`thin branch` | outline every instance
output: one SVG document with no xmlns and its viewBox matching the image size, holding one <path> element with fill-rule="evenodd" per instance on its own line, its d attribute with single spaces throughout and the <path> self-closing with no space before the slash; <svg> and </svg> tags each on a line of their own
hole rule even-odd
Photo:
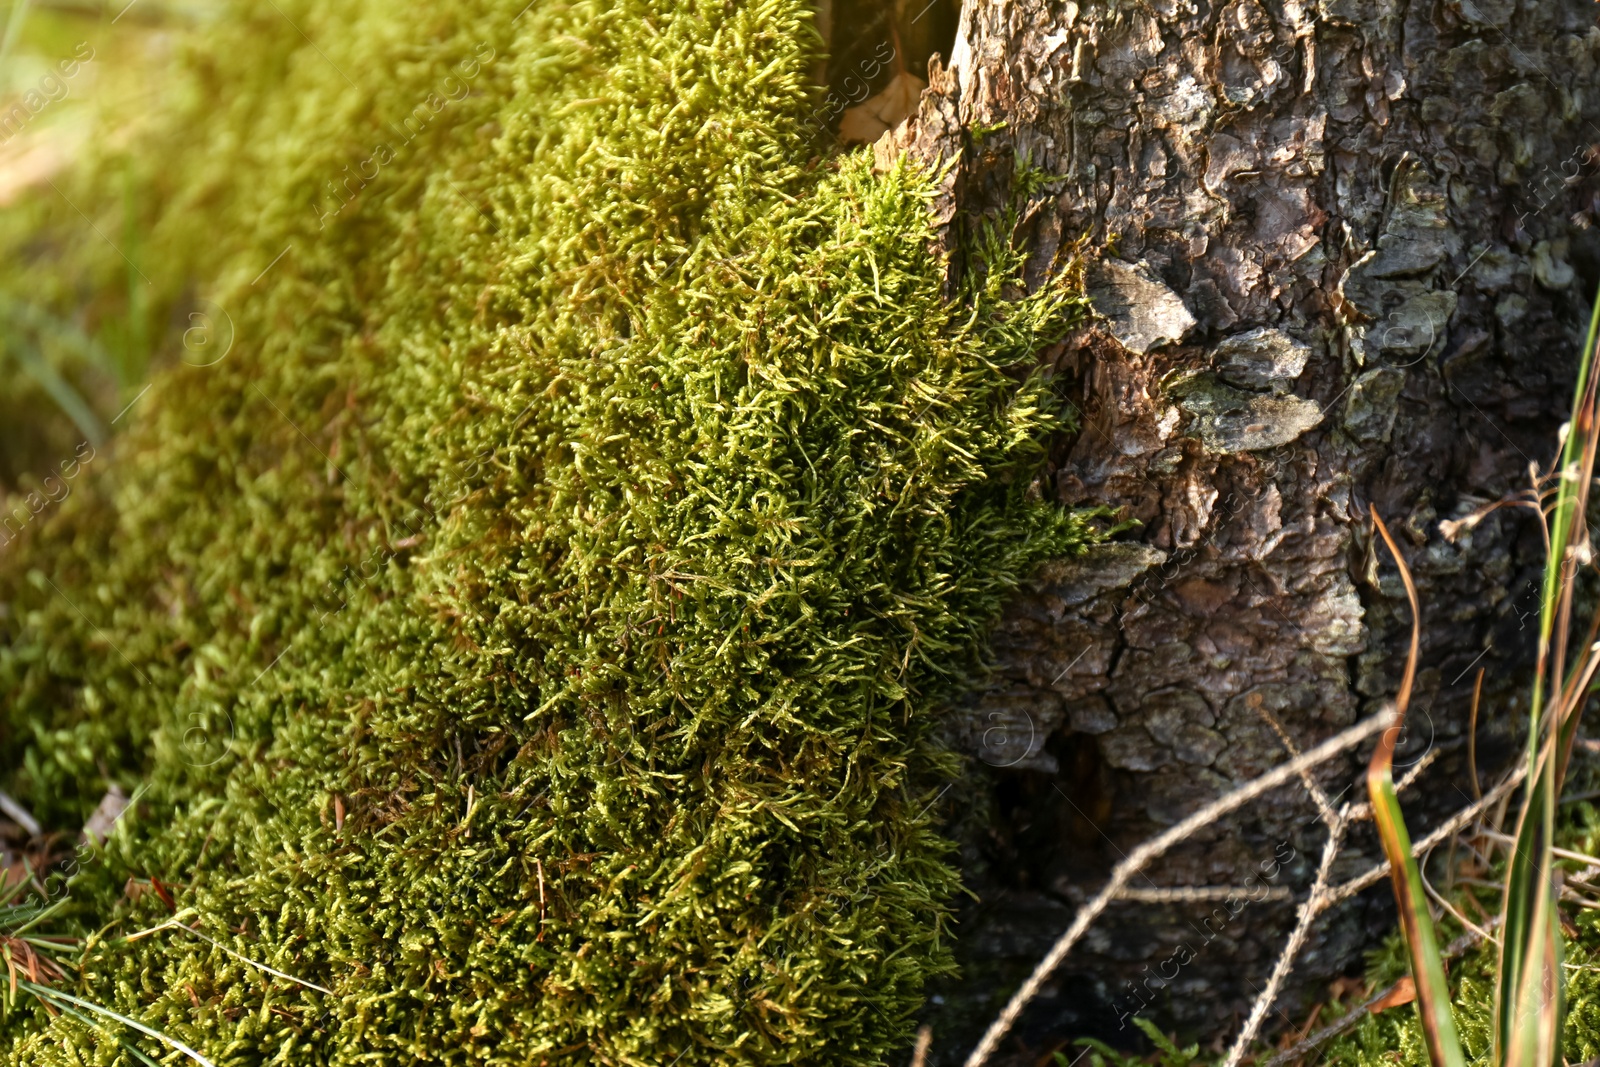
<svg viewBox="0 0 1600 1067">
<path fill-rule="evenodd" d="M 1299 777 L 1316 805 L 1325 825 L 1332 831 L 1338 824 L 1340 820 L 1325 792 L 1307 769 Z M 1247 701 L 1272 728 L 1291 758 L 1298 757 L 1300 753 L 1293 740 L 1281 723 L 1265 706 L 1259 693 L 1252 693 Z"/>
<path fill-rule="evenodd" d="M 1162 904 L 1181 903 L 1198 903 L 1230 899 L 1255 894 L 1249 898 L 1256 902 L 1271 900 L 1288 900 L 1293 898 L 1293 891 L 1283 886 L 1263 888 L 1220 886 L 1202 886 L 1198 887 L 1158 887 L 1150 889 L 1130 888 L 1121 891 L 1115 899 L 1122 901 Z"/>
<path fill-rule="evenodd" d="M 1308 938 L 1313 922 L 1326 907 L 1324 903 L 1333 865 L 1342 846 L 1348 822 L 1348 806 L 1345 811 L 1334 817 L 1311 892 L 1300 907 L 1296 926 L 1279 957 L 1266 987 L 1257 998 L 1245 1025 L 1234 1042 L 1224 1063 L 1224 1067 L 1236 1067 L 1255 1038 L 1291 970 L 1296 957 Z"/>
<path fill-rule="evenodd" d="M 1137 847 L 1114 871 L 1098 895 L 1080 910 L 1072 923 L 995 1020 L 966 1061 L 965 1067 L 980 1067 L 993 1055 L 1024 1010 L 1092 923 L 1134 876 L 1154 859 L 1223 816 L 1278 787 L 1310 768 L 1345 752 L 1388 727 L 1393 721 L 1392 706 L 1328 739 L 1307 752 L 1210 803 L 1156 837 Z"/>
<path fill-rule="evenodd" d="M 1280 1067 L 1297 1060 L 1329 1041 L 1353 1029 L 1381 1002 L 1390 997 L 1399 986 L 1398 982 L 1374 994 L 1363 1003 L 1344 1016 L 1286 1050 L 1279 1052 L 1260 1067 Z M 1443 956 L 1447 959 L 1454 959 L 1476 944 L 1481 937 L 1469 929 L 1444 949 Z M 1487 929 L 1493 930 L 1499 923 L 1499 916 L 1494 916 Z"/>
<path fill-rule="evenodd" d="M 1372 816 L 1370 804 L 1345 805 L 1337 813 L 1308 770 L 1300 777 L 1329 830 L 1313 886 L 1298 910 L 1297 923 L 1275 965 L 1266 987 L 1257 997 L 1245 1025 L 1231 1047 L 1223 1067 L 1237 1067 L 1262 1026 L 1309 935 L 1313 924 L 1329 905 L 1328 886 L 1333 866 L 1351 824 Z M 1272 727 L 1291 756 L 1299 756 L 1298 750 L 1282 725 L 1257 700 L 1254 706 Z M 1437 749 L 1430 749 L 1402 780 L 1396 792 L 1413 783 L 1437 754 Z"/>
<path fill-rule="evenodd" d="M 1510 794 L 1526 778 L 1527 766 L 1516 767 L 1503 781 L 1480 800 L 1464 808 L 1421 841 L 1413 844 L 1412 855 L 1416 856 L 1432 848 L 1476 819 L 1482 812 Z M 1386 859 L 1331 891 L 1329 905 L 1336 904 L 1358 893 L 1389 875 L 1390 866 Z"/>
</svg>

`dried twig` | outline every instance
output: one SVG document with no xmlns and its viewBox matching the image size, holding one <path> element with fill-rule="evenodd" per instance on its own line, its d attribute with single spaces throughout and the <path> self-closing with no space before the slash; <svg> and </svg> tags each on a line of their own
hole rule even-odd
<svg viewBox="0 0 1600 1067">
<path fill-rule="evenodd" d="M 1324 792 L 1307 770 L 1301 777 L 1329 831 L 1313 886 L 1300 907 L 1296 924 L 1276 964 L 1265 989 L 1257 997 L 1247 1021 L 1230 1050 L 1223 1067 L 1236 1067 L 1257 1035 L 1293 966 L 1294 961 L 1310 935 L 1312 924 L 1334 902 L 1328 886 L 1334 864 L 1350 826 L 1372 816 L 1370 804 L 1346 804 L 1336 813 Z M 1431 749 L 1402 779 L 1396 788 L 1398 793 L 1415 782 L 1437 754 L 1437 749 Z M 1281 724 L 1265 709 L 1258 707 L 1291 755 L 1298 756 L 1298 749 Z"/>
<path fill-rule="evenodd" d="M 1292 899 L 1293 893 L 1288 887 L 1253 887 L 1216 886 L 1184 887 L 1128 888 L 1121 891 L 1116 897 L 1120 901 L 1163 904 L 1174 903 L 1202 903 L 1249 896 L 1252 901 L 1281 900 Z"/>
<path fill-rule="evenodd" d="M 1298 747 L 1280 721 L 1266 707 L 1259 693 L 1252 693 L 1246 702 L 1256 710 L 1275 732 L 1292 759 L 1300 754 Z M 1300 776 L 1303 783 L 1314 802 L 1325 824 L 1332 830 L 1339 820 L 1328 797 L 1307 768 Z"/>
<path fill-rule="evenodd" d="M 1503 781 L 1480 800 L 1462 809 L 1443 824 L 1412 847 L 1413 855 L 1421 855 L 1470 823 L 1490 807 L 1509 795 L 1527 775 L 1527 765 L 1520 765 L 1511 771 Z M 1329 906 L 1345 900 L 1387 877 L 1389 873 L 1389 862 L 1385 860 L 1337 887 L 1329 895 Z"/>
<path fill-rule="evenodd" d="M 1113 900 L 1165 903 L 1197 902 L 1236 892 L 1225 887 L 1183 887 L 1135 889 L 1126 884 L 1156 857 L 1230 811 L 1298 776 L 1315 798 L 1322 793 L 1319 809 L 1334 816 L 1316 879 L 1299 912 L 1296 927 L 1224 1066 L 1235 1067 L 1256 1035 L 1318 916 L 1388 876 L 1387 860 L 1336 886 L 1328 886 L 1333 863 L 1350 827 L 1372 816 L 1369 804 L 1347 804 L 1335 813 L 1325 794 L 1309 775 L 1309 769 L 1356 745 L 1386 727 L 1386 713 L 1380 713 L 1217 800 L 1129 854 L 1097 896 L 1090 901 L 990 1027 L 964 1067 L 980 1067 L 991 1057 L 1030 1001 L 1091 924 Z M 1517 766 L 1500 783 L 1413 845 L 1413 855 L 1421 856 L 1469 824 L 1512 793 L 1527 775 L 1527 766 Z M 1311 1047 L 1355 1025 L 1347 1018 L 1319 1032 L 1296 1047 Z M 1416 782 L 1438 752 L 1433 749 L 1396 784 L 1399 792 Z M 1447 955 L 1458 954 L 1480 938 L 1470 930 L 1447 949 Z M 1280 1055 L 1265 1067 L 1279 1067 L 1286 1060 Z M 1280 735 L 1292 753 L 1296 749 L 1285 733 Z"/>
<path fill-rule="evenodd" d="M 1283 982 L 1292 969 L 1294 960 L 1308 938 L 1313 921 L 1327 907 L 1324 903 L 1333 864 L 1343 843 L 1349 822 L 1347 805 L 1343 812 L 1334 818 L 1311 891 L 1300 907 L 1296 926 L 1281 953 L 1266 987 L 1257 998 L 1245 1025 L 1236 1039 L 1224 1063 L 1224 1067 L 1236 1067 L 1255 1037 L 1280 991 Z"/>
<path fill-rule="evenodd" d="M 1159 835 L 1133 850 L 1113 871 L 1108 882 L 1096 897 L 1080 909 L 1069 927 L 992 1024 L 966 1061 L 966 1067 L 980 1067 L 993 1055 L 1022 1012 L 1097 917 L 1144 866 L 1196 832 L 1216 822 L 1221 817 L 1280 786 L 1309 769 L 1344 752 L 1386 728 L 1392 720 L 1392 709 L 1388 709 L 1326 740 L 1303 755 L 1284 764 L 1208 804 Z"/>
<path fill-rule="evenodd" d="M 1257 998 L 1244 1027 L 1237 1037 L 1225 1061 L 1225 1067 L 1236 1067 L 1261 1027 L 1310 932 L 1312 923 L 1325 907 L 1324 902 L 1333 865 L 1352 821 L 1352 808 L 1348 803 L 1336 812 L 1326 794 L 1307 769 L 1300 777 L 1329 831 L 1312 889 L 1299 908 L 1296 925 L 1275 966 L 1266 987 Z M 1270 724 L 1291 757 L 1299 755 L 1297 747 L 1283 726 L 1257 700 L 1257 709 Z"/>
<path fill-rule="evenodd" d="M 42 827 L 28 809 L 0 789 L 0 810 L 31 837 L 36 837 L 40 835 Z"/>
<path fill-rule="evenodd" d="M 1401 983 L 1397 982 L 1374 994 L 1354 1010 L 1286 1050 L 1281 1051 L 1265 1062 L 1261 1067 L 1280 1067 L 1297 1060 L 1329 1041 L 1351 1030 L 1379 1004 L 1393 995 Z M 1467 930 L 1446 947 L 1443 953 L 1445 959 L 1455 959 L 1482 939 L 1477 931 Z M 1487 926 L 1490 931 L 1498 926 L 1500 920 L 1496 915 Z"/>
</svg>

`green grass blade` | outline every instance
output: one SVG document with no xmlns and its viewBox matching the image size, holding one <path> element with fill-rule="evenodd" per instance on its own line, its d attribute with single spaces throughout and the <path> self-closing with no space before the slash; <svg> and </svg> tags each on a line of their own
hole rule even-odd
<svg viewBox="0 0 1600 1067">
<path fill-rule="evenodd" d="M 1554 813 L 1550 751 L 1547 747 L 1541 771 L 1523 811 L 1507 876 L 1502 946 L 1496 1003 L 1496 1061 L 1511 1067 L 1549 1067 L 1560 1064 L 1561 968 L 1562 945 L 1555 905 L 1552 853 Z"/>
<path fill-rule="evenodd" d="M 1570 619 L 1572 579 L 1578 563 L 1573 548 L 1584 528 L 1589 479 L 1592 475 L 1597 441 L 1595 421 L 1595 361 L 1600 358 L 1600 292 L 1596 296 L 1574 392 L 1572 414 L 1558 464 L 1556 498 L 1549 517 L 1548 557 L 1541 589 L 1538 660 L 1530 709 L 1528 750 L 1529 782 L 1537 781 L 1538 763 L 1549 685 L 1559 694 L 1564 674 L 1566 627 L 1560 624 Z M 1575 715 L 1557 724 L 1563 738 L 1577 726 Z"/>
<path fill-rule="evenodd" d="M 1555 512 L 1551 515 L 1551 561 L 1560 561 L 1560 567 L 1547 565 L 1544 594 L 1541 601 L 1541 638 L 1551 640 L 1556 647 L 1555 670 L 1539 672 L 1535 683 L 1559 683 L 1556 718 L 1558 741 L 1554 777 L 1557 792 L 1562 783 L 1585 700 L 1575 687 L 1586 681 L 1584 656 L 1563 672 L 1575 573 L 1579 564 L 1577 553 L 1568 547 L 1587 543 L 1588 499 L 1600 453 L 1600 427 L 1597 423 L 1597 389 L 1600 385 L 1600 292 L 1597 293 L 1575 390 L 1572 416 L 1563 450 Z M 1590 641 L 1600 635 L 1600 615 L 1593 620 Z M 1554 605 L 1547 622 L 1544 611 Z"/>
<path fill-rule="evenodd" d="M 86 400 L 54 366 L 41 348 L 18 326 L 27 325 L 39 335 L 47 335 L 82 359 L 89 366 L 106 373 L 113 371 L 109 357 L 98 343 L 73 326 L 34 306 L 0 294 L 0 315 L 15 325 L 8 331 L 0 333 L 0 356 L 9 352 L 36 383 L 47 393 L 93 445 L 100 447 L 107 439 L 107 430 Z"/>
<path fill-rule="evenodd" d="M 45 1001 L 57 1010 L 83 1023 L 93 1029 L 105 1032 L 104 1025 L 67 1004 L 50 1001 Z M 118 1043 L 140 1062 L 148 1067 L 161 1067 L 153 1059 L 136 1046 L 118 1035 L 113 1035 Z"/>
<path fill-rule="evenodd" d="M 1495 1003 L 1495 1061 L 1520 1067 L 1544 1067 L 1561 1063 L 1562 949 L 1555 895 L 1553 854 L 1555 800 L 1585 698 L 1574 681 L 1565 666 L 1577 560 L 1575 546 L 1585 541 L 1588 494 L 1600 441 L 1596 423 L 1596 361 L 1600 356 L 1600 297 L 1597 293 L 1575 387 L 1572 415 L 1558 466 L 1556 495 L 1549 522 L 1549 550 L 1542 589 L 1537 667 L 1530 707 L 1528 750 L 1530 791 L 1521 815 L 1508 869 L 1504 899 L 1502 948 Z"/>
<path fill-rule="evenodd" d="M 16 937 L 22 936 L 61 909 L 69 902 L 64 898 L 35 912 L 20 926 L 8 931 L 11 936 Z"/>
<path fill-rule="evenodd" d="M 77 1007 L 121 1023 L 158 1040 L 183 1053 L 203 1067 L 216 1067 L 213 1063 L 196 1050 L 161 1032 L 105 1007 L 86 1001 L 50 987 L 24 981 L 18 985 L 64 1009 L 63 1003 Z"/>
<path fill-rule="evenodd" d="M 0 39 L 0 71 L 4 70 L 5 64 L 26 22 L 33 0 L 14 0 L 7 20 L 3 35 Z"/>
<path fill-rule="evenodd" d="M 7 348 L 22 368 L 51 398 L 73 422 L 89 441 L 97 447 L 104 444 L 106 436 L 103 425 L 84 399 L 30 342 L 14 334 Z"/>
<path fill-rule="evenodd" d="M 1368 767 L 1367 782 L 1376 825 L 1391 868 L 1391 878 L 1416 991 L 1416 1007 L 1433 1067 L 1466 1067 L 1465 1057 L 1451 1007 L 1451 1000 L 1433 921 L 1392 778 L 1393 758 L 1415 676 L 1420 640 L 1419 605 L 1408 567 L 1374 508 L 1373 523 L 1395 559 L 1411 603 L 1413 621 L 1411 645 L 1400 690 L 1395 701 L 1396 712 L 1394 725 L 1382 734 Z"/>
</svg>

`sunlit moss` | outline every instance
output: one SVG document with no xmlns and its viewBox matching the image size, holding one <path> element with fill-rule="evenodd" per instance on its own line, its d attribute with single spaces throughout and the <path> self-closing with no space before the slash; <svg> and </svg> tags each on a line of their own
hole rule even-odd
<svg viewBox="0 0 1600 1067">
<path fill-rule="evenodd" d="M 924 979 L 950 967 L 946 907 L 957 883 L 928 811 L 952 759 L 931 740 L 937 707 L 978 664 L 984 627 L 1031 565 L 1091 540 L 1086 522 L 1029 496 L 1042 440 L 1061 424 L 1032 360 L 1082 313 L 1066 279 L 1021 296 L 1016 257 L 990 239 L 972 286 L 946 299 L 943 266 L 930 253 L 926 176 L 811 157 L 808 18 L 797 0 L 589 3 L 458 2 L 415 9 L 367 0 L 244 4 L 177 46 L 182 61 L 138 134 L 62 180 L 73 210 L 44 197 L 9 218 L 3 288 L 91 331 L 142 304 L 168 361 L 85 478 L 0 555 L 6 787 L 56 826 L 76 827 L 112 779 L 149 787 L 108 848 L 71 882 L 75 928 L 104 931 L 86 956 L 81 992 L 203 1049 L 216 1063 L 879 1063 L 904 1040 Z M 15 1065 L 108 1062 L 126 1053 L 106 1035 L 38 1009 L 0 1022 Z M 264 973 L 199 937 L 169 929 L 127 943 L 118 938 L 169 918 L 162 892 L 211 940 L 331 994 Z M 81 208 L 109 239 L 86 239 Z"/>
</svg>

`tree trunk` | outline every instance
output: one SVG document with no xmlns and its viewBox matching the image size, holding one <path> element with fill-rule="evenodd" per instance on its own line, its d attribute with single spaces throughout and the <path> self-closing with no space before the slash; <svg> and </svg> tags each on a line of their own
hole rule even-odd
<svg viewBox="0 0 1600 1067">
<path fill-rule="evenodd" d="M 1486 735 L 1520 724 L 1543 547 L 1530 511 L 1503 508 L 1479 523 L 1452 526 L 1487 502 L 1529 487 L 1529 463 L 1550 464 L 1600 263 L 1595 153 L 1600 153 L 1600 34 L 1590 0 L 1147 0 L 969 0 L 947 69 L 934 60 L 919 113 L 875 146 L 883 162 L 903 148 L 929 164 L 953 161 L 936 205 L 958 275 L 960 236 L 1017 202 L 1034 279 L 1065 261 L 1082 235 L 1099 321 L 1050 357 L 1081 409 L 1081 430 L 1057 443 L 1046 483 L 1064 505 L 1112 505 L 1141 524 L 1117 545 L 1040 576 L 997 627 L 993 680 L 952 718 L 951 735 L 976 759 L 950 802 L 973 901 L 958 928 L 965 977 L 933 1000 L 934 1062 L 956 1062 L 1123 852 L 1213 797 L 1286 758 L 1269 716 L 1302 748 L 1379 709 L 1397 682 L 1411 618 L 1394 568 L 1370 533 L 1369 506 L 1397 532 L 1422 596 L 1422 659 L 1406 760 L 1440 747 L 1432 780 L 1406 800 L 1420 824 L 1465 802 L 1465 722 L 1476 673 L 1486 669 L 1479 766 L 1486 777 L 1502 765 Z M 1083 1033 L 1127 1042 L 1136 1013 L 1200 1036 L 1231 1027 L 1266 980 L 1310 877 L 1323 836 L 1303 787 L 1280 792 L 1152 869 L 1146 886 L 1255 886 L 1272 870 L 1270 898 L 1207 924 L 1219 904 L 1117 903 L 1028 1014 L 1008 1047 L 1022 1064 Z M 1300 1020 L 1306 991 L 1357 962 L 1389 908 L 1385 884 L 1321 922 L 1272 1018 Z M 1353 759 L 1324 775 L 1332 791 L 1363 800 Z M 1347 875 L 1371 864 L 1377 847 L 1358 837 L 1339 862 Z M 1194 958 L 1169 964 L 1185 942 Z"/>
</svg>

